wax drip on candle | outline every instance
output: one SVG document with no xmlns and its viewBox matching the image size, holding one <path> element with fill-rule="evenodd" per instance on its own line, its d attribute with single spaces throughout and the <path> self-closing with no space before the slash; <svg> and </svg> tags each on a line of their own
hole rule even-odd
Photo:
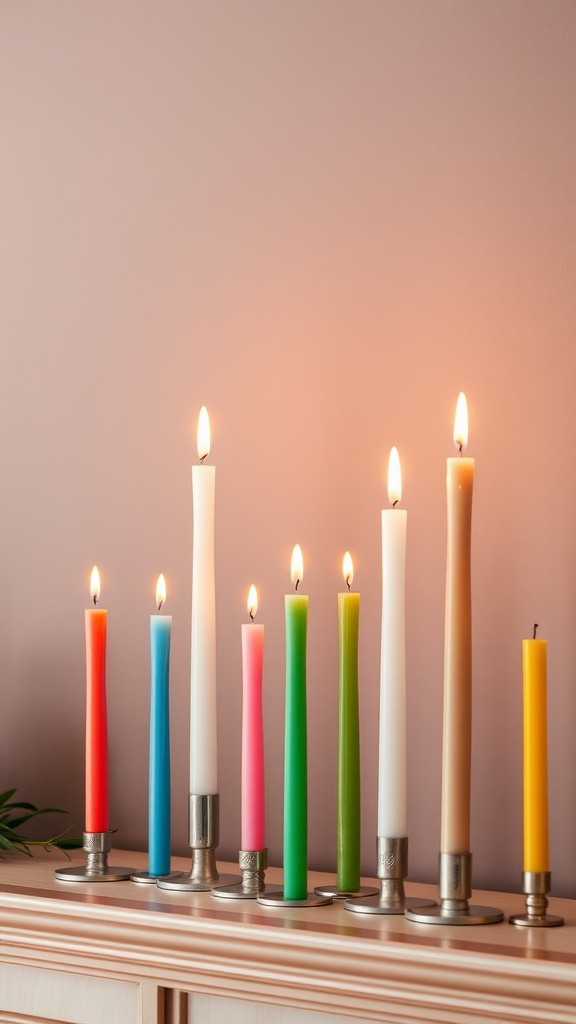
<svg viewBox="0 0 576 1024">
<path fill-rule="evenodd" d="M 91 573 L 90 586 L 90 592 L 94 605 L 96 606 L 100 596 L 100 575 L 97 566 L 94 566 Z"/>
<path fill-rule="evenodd" d="M 346 584 L 348 592 L 350 592 L 351 586 L 353 579 L 353 562 L 349 551 L 346 550 L 343 561 L 343 572 L 344 580 Z"/>
<path fill-rule="evenodd" d="M 158 578 L 156 589 L 156 604 L 159 612 L 161 611 L 166 599 L 166 585 L 164 575 L 160 574 Z"/>
<path fill-rule="evenodd" d="M 460 392 L 458 397 L 454 423 L 454 442 L 459 451 L 460 457 L 468 442 L 468 418 L 466 397 L 464 393 Z"/>
<path fill-rule="evenodd" d="M 257 592 L 256 588 L 254 584 L 252 584 L 249 589 L 247 604 L 247 608 L 251 621 L 254 622 L 255 615 L 258 607 Z"/>
<path fill-rule="evenodd" d="M 197 433 L 197 446 L 200 463 L 203 464 L 205 459 L 210 452 L 210 448 L 211 440 L 209 419 L 206 407 L 202 406 L 199 415 Z"/>
<path fill-rule="evenodd" d="M 293 550 L 291 562 L 291 578 L 296 592 L 298 590 L 298 586 L 302 579 L 303 575 L 303 557 L 300 545 L 296 544 Z"/>
<path fill-rule="evenodd" d="M 538 627 L 538 624 L 534 624 L 533 631 L 533 639 L 535 640 Z"/>
</svg>

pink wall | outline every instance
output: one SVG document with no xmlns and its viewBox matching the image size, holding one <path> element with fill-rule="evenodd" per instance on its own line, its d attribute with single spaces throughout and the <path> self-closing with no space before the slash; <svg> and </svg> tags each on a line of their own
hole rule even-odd
<svg viewBox="0 0 576 1024">
<path fill-rule="evenodd" d="M 84 610 L 91 565 L 99 563 L 109 615 L 109 693 L 113 823 L 118 845 L 145 847 L 147 827 L 148 623 L 158 571 L 167 576 L 174 627 L 172 686 L 174 849 L 186 853 L 191 530 L 190 474 L 199 406 L 210 408 L 217 479 L 217 573 L 222 855 L 235 859 L 239 843 L 240 633 L 248 584 L 257 582 L 266 637 L 265 686 L 270 860 L 282 858 L 283 610 L 292 545 L 303 545 L 309 606 L 310 866 L 334 868 L 337 686 L 336 607 L 343 551 L 352 550 L 360 594 L 364 870 L 374 874 L 380 619 L 380 521 L 389 446 L 400 448 L 408 522 L 409 814 L 411 877 L 435 880 L 439 844 L 445 534 L 445 458 L 453 453 L 452 422 L 457 391 L 466 390 L 477 473 L 474 515 L 474 692 L 472 841 L 475 885 L 520 888 L 522 864 L 521 641 L 536 620 L 548 642 L 552 869 L 555 892 L 576 897 L 576 728 L 575 187 L 576 5 L 570 0 L 203 0 L 78 3 L 56 0 L 0 7 L 0 113 L 2 126 L 0 272 L 1 663 L 0 784 L 18 786 L 23 797 L 69 807 L 77 832 L 83 825 Z"/>
</svg>

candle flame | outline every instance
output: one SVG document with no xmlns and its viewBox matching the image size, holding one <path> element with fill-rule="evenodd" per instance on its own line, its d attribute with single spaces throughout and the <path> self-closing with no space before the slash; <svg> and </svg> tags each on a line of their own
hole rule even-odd
<svg viewBox="0 0 576 1024">
<path fill-rule="evenodd" d="M 159 612 L 166 600 L 166 584 L 164 575 L 161 573 L 158 578 L 156 588 L 156 604 Z"/>
<path fill-rule="evenodd" d="M 254 620 L 255 615 L 257 611 L 258 605 L 257 591 L 255 586 L 256 585 L 252 584 L 249 589 L 248 597 L 247 602 L 247 609 L 251 620 Z"/>
<path fill-rule="evenodd" d="M 353 580 L 353 565 L 352 558 L 349 551 L 346 551 L 343 560 L 343 571 L 344 581 L 349 591 Z"/>
<path fill-rule="evenodd" d="M 210 434 L 210 423 L 206 407 L 202 406 L 199 416 L 197 434 L 197 443 L 198 455 L 201 462 L 205 459 L 210 452 L 211 437 Z"/>
<path fill-rule="evenodd" d="M 92 569 L 90 581 L 90 594 L 94 604 L 97 604 L 100 596 L 100 576 L 96 564 Z"/>
<path fill-rule="evenodd" d="M 458 397 L 455 416 L 454 427 L 454 443 L 461 453 L 467 447 L 468 441 L 468 414 L 465 394 L 461 391 Z"/>
<path fill-rule="evenodd" d="M 291 563 L 291 576 L 292 582 L 296 591 L 303 577 L 303 557 L 300 545 L 296 544 L 293 549 Z"/>
<path fill-rule="evenodd" d="M 388 468 L 388 495 L 390 503 L 394 507 L 400 500 L 402 496 L 402 484 L 400 460 L 397 448 L 393 446 L 390 452 Z"/>
</svg>

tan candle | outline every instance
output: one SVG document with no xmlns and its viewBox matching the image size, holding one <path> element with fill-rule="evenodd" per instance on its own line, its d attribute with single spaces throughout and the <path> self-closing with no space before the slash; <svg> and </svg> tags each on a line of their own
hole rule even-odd
<svg viewBox="0 0 576 1024">
<path fill-rule="evenodd" d="M 474 460 L 461 455 L 468 441 L 467 407 L 464 393 L 459 393 L 454 430 L 454 440 L 461 457 L 447 459 L 447 558 L 446 581 L 442 789 L 441 836 L 441 852 L 455 854 L 470 853 L 471 712 L 472 667 L 471 636 L 471 530 Z"/>
</svg>

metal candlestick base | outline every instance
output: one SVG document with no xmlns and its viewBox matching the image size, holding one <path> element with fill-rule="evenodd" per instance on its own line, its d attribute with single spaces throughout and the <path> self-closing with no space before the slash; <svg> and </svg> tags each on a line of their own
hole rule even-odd
<svg viewBox="0 0 576 1024">
<path fill-rule="evenodd" d="M 367 914 L 403 914 L 406 907 L 423 906 L 423 901 L 416 898 L 405 896 L 403 880 L 407 877 L 408 857 L 408 837 L 394 838 L 377 837 L 377 877 L 381 879 L 381 889 L 372 889 L 366 897 L 345 899 L 344 908 L 352 912 Z"/>
<path fill-rule="evenodd" d="M 183 874 L 181 873 L 165 874 L 161 875 L 155 874 L 145 871 L 141 871 L 131 874 L 131 881 L 146 884 L 156 884 L 160 879 L 172 877 L 173 878 Z"/>
<path fill-rule="evenodd" d="M 511 915 L 508 920 L 512 925 L 535 927 L 557 927 L 564 924 L 564 917 L 546 914 L 548 903 L 547 896 L 551 886 L 551 872 L 523 872 L 523 891 L 526 895 L 526 914 L 516 915 Z"/>
<path fill-rule="evenodd" d="M 219 842 L 219 794 L 199 795 L 189 794 L 189 839 L 192 852 L 192 864 L 190 874 L 177 873 L 157 879 L 158 888 L 179 891 L 209 891 L 216 883 L 233 882 L 236 876 L 219 876 L 216 864 L 215 851 Z"/>
<path fill-rule="evenodd" d="M 135 868 L 119 867 L 109 868 L 108 863 L 108 854 L 111 848 L 111 832 L 83 832 L 83 848 L 87 856 L 85 866 L 62 868 L 55 870 L 54 875 L 59 880 L 74 882 L 110 882 L 130 879 Z"/>
<path fill-rule="evenodd" d="M 314 893 L 319 896 L 324 896 L 339 900 L 347 900 L 355 898 L 367 898 L 378 894 L 379 890 L 371 886 L 361 886 L 355 890 L 341 890 L 336 884 L 315 886 Z"/>
<path fill-rule="evenodd" d="M 282 889 L 279 891 L 272 891 L 267 894 L 261 894 L 257 896 L 257 902 L 264 906 L 276 908 L 294 908 L 315 907 L 329 904 L 333 901 L 330 897 L 320 896 L 313 892 L 308 892 L 305 898 L 301 899 L 285 899 Z"/>
<path fill-rule="evenodd" d="M 468 901 L 471 894 L 471 853 L 455 854 L 440 853 L 440 869 L 439 892 L 441 899 L 441 904 L 430 907 L 419 906 L 405 911 L 405 917 L 411 921 L 428 924 L 461 925 L 476 925 L 497 923 L 503 920 L 503 911 L 490 907 L 469 905 Z"/>
<path fill-rule="evenodd" d="M 259 851 L 239 851 L 239 865 L 242 872 L 242 877 L 236 883 L 228 885 L 219 885 L 212 889 L 212 895 L 219 898 L 255 900 L 259 895 L 277 891 L 275 886 L 266 886 L 264 879 L 267 866 L 267 848 Z"/>
</svg>

